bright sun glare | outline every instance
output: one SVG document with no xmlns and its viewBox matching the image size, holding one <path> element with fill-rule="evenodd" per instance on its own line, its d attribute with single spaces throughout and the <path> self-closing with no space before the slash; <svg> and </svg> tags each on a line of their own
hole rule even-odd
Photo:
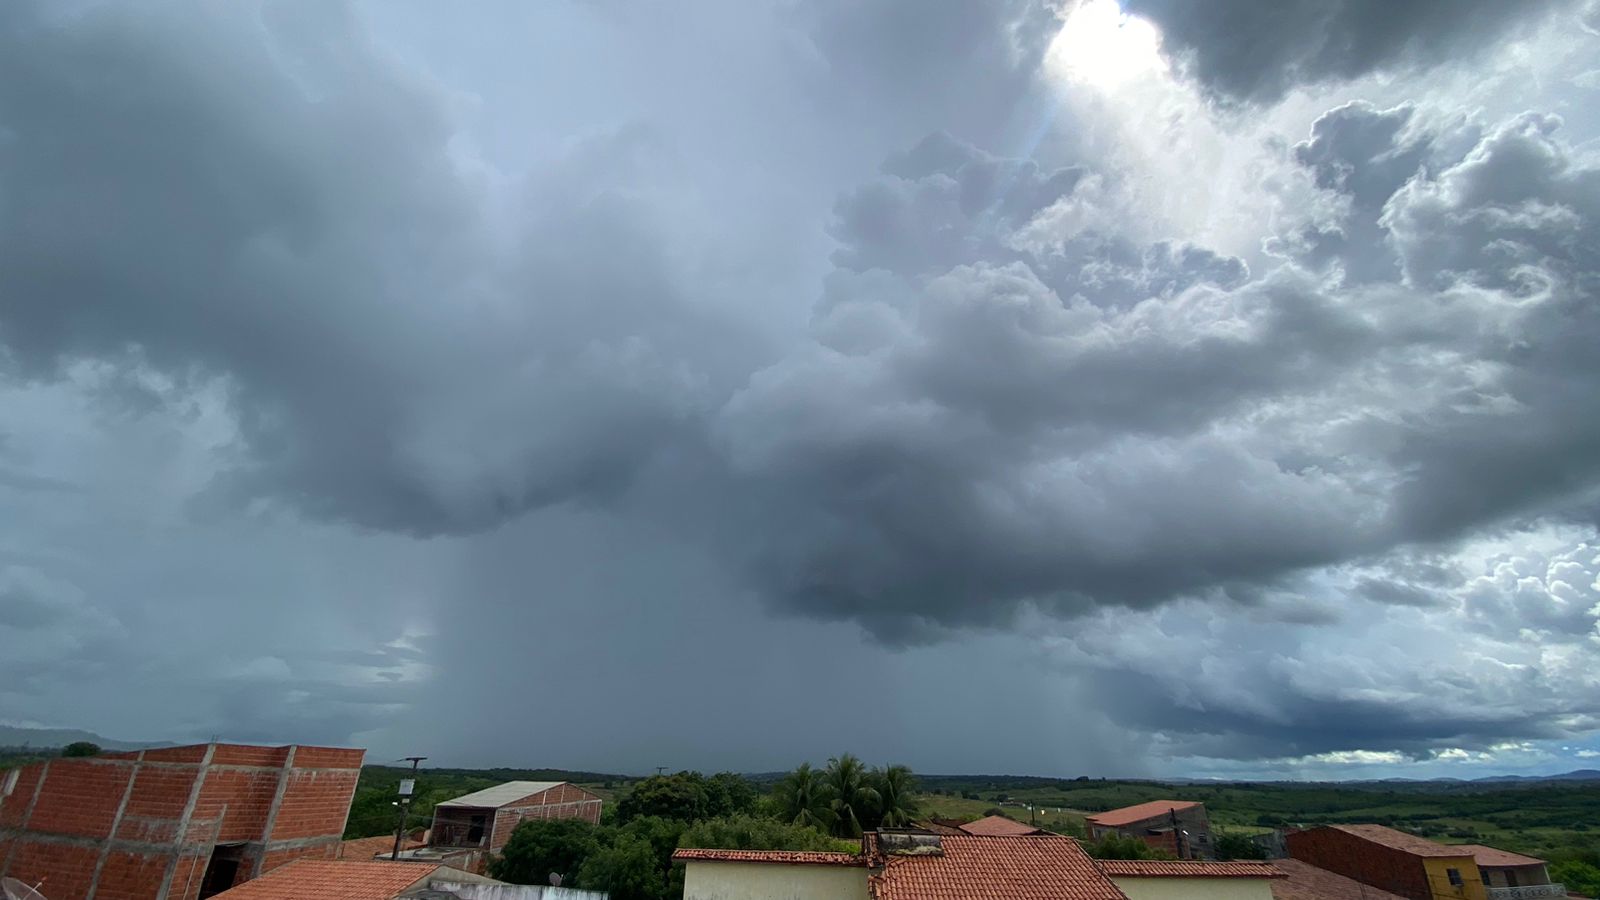
<svg viewBox="0 0 1600 900">
<path fill-rule="evenodd" d="M 1084 0 L 1066 17 L 1048 52 L 1047 61 L 1050 70 L 1062 79 L 1102 88 L 1112 88 L 1145 74 L 1162 70 L 1165 64 L 1160 54 L 1160 36 L 1158 30 L 1146 20 L 1125 15 L 1115 0 Z"/>
</svg>

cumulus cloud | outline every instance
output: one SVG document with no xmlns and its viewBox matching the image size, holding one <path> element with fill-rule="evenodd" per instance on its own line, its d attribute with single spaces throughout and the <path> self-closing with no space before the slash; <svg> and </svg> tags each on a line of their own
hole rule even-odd
<svg viewBox="0 0 1600 900">
<path fill-rule="evenodd" d="M 695 13 L 752 39 L 700 70 L 605 6 L 561 13 L 591 47 L 630 46 L 587 104 L 541 96 L 485 126 L 473 104 L 509 111 L 511 89 L 465 97 L 377 42 L 363 16 L 329 5 L 214 8 L 192 16 L 155 4 L 59 13 L 19 5 L 0 16 L 0 333 L 10 421 L 0 451 L 0 487 L 44 538 L 0 522 L 0 650 L 48 634 L 67 661 L 96 659 L 185 700 L 184 727 L 262 737 L 380 730 L 426 683 L 440 700 L 482 683 L 506 686 L 456 711 L 466 732 L 501 705 L 567 718 L 628 693 L 631 673 L 595 675 L 589 693 L 529 700 L 521 685 L 590 665 L 601 648 L 687 678 L 706 720 L 748 687 L 717 664 L 757 672 L 795 708 L 799 650 L 762 664 L 787 631 L 836 644 L 916 710 L 916 676 L 937 666 L 936 641 L 1044 656 L 1052 672 L 1028 697 L 1112 698 L 1098 727 L 1108 747 L 1148 734 L 1190 755 L 1385 764 L 1593 731 L 1594 504 L 1600 481 L 1595 359 L 1600 167 L 1559 117 L 1431 110 L 1428 99 L 1319 106 L 1295 133 L 1252 144 L 1174 81 L 1187 106 L 1140 121 L 1153 147 L 1253 153 L 1223 189 L 1249 192 L 1239 209 L 1295 210 L 1251 225 L 1266 251 L 1207 243 L 1151 199 L 1196 191 L 1178 158 L 1144 171 L 1105 147 L 1128 134 L 1079 135 L 1040 68 L 1061 12 L 1046 4 L 817 3 Z M 1500 4 L 1410 4 L 1385 26 L 1361 3 L 1286 6 L 1274 20 L 1230 8 L 1202 24 L 1186 4 L 1134 3 L 1210 91 L 1265 104 L 1298 85 L 1428 65 L 1519 32 Z M 37 658 L 5 699 L 38 709 L 77 693 Z M 553 627 L 610 638 L 523 660 L 518 641 Z M 651 691 L 632 713 L 673 734 L 672 698 Z M 675 85 L 718 93 L 733 114 L 675 98 Z M 619 115 L 607 103 L 637 88 L 648 101 Z M 861 721 L 873 744 L 894 753 L 894 734 Z M 543 132 L 543 115 L 585 127 Z"/>
<path fill-rule="evenodd" d="M 1475 53 L 1517 32 L 1525 32 L 1552 10 L 1572 8 L 1571 0 L 1536 0 L 1515 4 L 1484 0 L 1406 0 L 1397 3 L 1380 0 L 1291 0 L 1266 7 L 1252 0 L 1228 0 L 1203 4 L 1172 0 L 1129 0 L 1123 6 L 1131 13 L 1149 18 L 1161 28 L 1167 53 L 1179 58 L 1190 73 L 1219 95 L 1249 101 L 1274 101 L 1298 85 L 1354 78 L 1376 71 L 1406 71 Z"/>
</svg>

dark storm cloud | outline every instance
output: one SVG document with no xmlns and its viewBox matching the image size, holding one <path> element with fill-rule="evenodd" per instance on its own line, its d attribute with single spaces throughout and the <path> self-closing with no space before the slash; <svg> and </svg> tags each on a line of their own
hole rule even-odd
<svg viewBox="0 0 1600 900">
<path fill-rule="evenodd" d="M 705 372 L 667 345 L 719 333 L 679 302 L 649 218 L 623 193 L 631 175 L 650 162 L 648 135 L 629 132 L 581 146 L 572 161 L 529 189 L 510 240 L 519 247 L 514 261 L 494 252 L 479 185 L 459 171 L 439 97 L 377 59 L 339 6 L 267 7 L 268 41 L 250 31 L 248 18 L 212 10 L 180 21 L 140 9 L 96 9 L 79 20 L 49 23 L 13 4 L 0 24 L 0 113 L 8 138 L 0 169 L 7 191 L 0 217 L 0 309 L 7 348 L 21 373 L 39 376 L 81 357 L 119 358 L 188 379 L 227 378 L 254 459 L 231 476 L 231 493 L 282 496 L 310 512 L 376 527 L 425 533 L 482 528 L 528 507 L 616 492 L 693 407 Z"/>
<path fill-rule="evenodd" d="M 1219 0 L 1201 3 L 1184 0 L 1124 0 L 1123 7 L 1128 13 L 1149 18 L 1161 28 L 1165 52 L 1181 60 L 1190 73 L 1210 90 L 1233 99 L 1271 102 L 1298 85 L 1359 77 L 1375 71 L 1407 70 L 1460 58 L 1537 24 L 1549 11 L 1573 7 L 1571 0 L 1525 0 L 1513 3 L 1490 0 Z"/>
<path fill-rule="evenodd" d="M 783 732 L 813 647 L 767 651 L 798 628 L 826 646 L 859 625 L 882 642 L 906 644 L 1046 617 L 1152 616 L 1195 597 L 1276 629 L 1353 627 L 1341 604 L 1415 617 L 1457 609 L 1507 629 L 1525 620 L 1570 637 L 1587 622 L 1578 577 L 1552 561 L 1537 592 L 1511 593 L 1518 566 L 1468 590 L 1444 575 L 1374 564 L 1423 541 L 1444 545 L 1510 523 L 1571 521 L 1592 508 L 1600 477 L 1596 368 L 1597 172 L 1544 116 L 1444 133 L 1419 126 L 1414 107 L 1353 104 L 1326 113 L 1289 155 L 1333 211 L 1276 242 L 1292 262 L 1255 272 L 1239 258 L 1132 223 L 1128 176 L 1089 159 L 1062 166 L 1004 155 L 1055 19 L 1043 4 L 822 3 L 799 6 L 786 20 L 811 42 L 823 71 L 798 79 L 840 105 L 783 135 L 850 133 L 883 110 L 870 139 L 903 148 L 833 204 L 834 252 L 805 334 L 758 339 L 706 296 L 728 263 L 703 246 L 721 239 L 674 190 L 690 162 L 671 126 L 622 125 L 541 152 L 526 179 L 479 161 L 450 118 L 453 99 L 373 48 L 359 23 L 330 6 L 268 7 L 262 17 L 101 8 L 79 17 L 0 13 L 0 331 L 8 373 L 37 386 L 72 383 L 86 363 L 127 375 L 94 382 L 133 418 L 183 417 L 169 403 L 210 390 L 240 434 L 210 440 L 209 514 L 221 523 L 267 499 L 343 536 L 357 525 L 389 555 L 352 561 L 372 582 L 305 576 L 319 596 L 359 594 L 343 624 L 319 607 L 308 635 L 361 626 L 396 638 L 383 597 L 430 567 L 402 567 L 449 541 L 403 543 L 385 533 L 463 536 L 469 598 L 435 585 L 437 641 L 422 650 L 370 641 L 296 644 L 274 606 L 303 585 L 221 551 L 261 545 L 262 533 L 181 534 L 197 551 L 142 568 L 141 633 L 169 603 L 206 610 L 222 592 L 230 631 L 251 636 L 251 655 L 211 647 L 208 672 L 225 685 L 196 716 L 245 737 L 333 735 L 377 725 L 408 697 L 408 666 L 440 665 L 439 702 L 486 682 L 498 686 L 452 713 L 481 722 L 522 707 L 530 672 L 549 684 L 583 671 L 591 684 L 541 708 L 570 720 L 649 673 L 688 673 L 697 692 L 684 701 L 655 678 L 642 709 L 599 730 L 615 746 L 643 727 L 696 765 L 694 740 L 672 730 L 686 709 L 708 722 L 752 692 L 728 670 L 758 671 L 787 698 L 750 714 Z M 1229 756 L 1547 736 L 1596 711 L 1574 698 L 1583 681 L 1523 661 L 1491 676 L 1396 667 L 1351 678 L 1348 692 L 1307 680 L 1277 684 L 1279 630 L 1200 640 L 1203 685 L 1164 681 L 1135 644 L 1089 654 L 1126 726 L 1188 734 Z M 1292 6 L 1213 35 L 1179 5 L 1142 4 L 1217 91 L 1260 100 L 1297 83 L 1412 65 L 1502 34 L 1504 7 L 1404 4 L 1386 31 L 1366 4 Z M 33 593 L 0 627 L 63 634 L 60 659 L 103 660 L 121 624 L 88 601 L 42 606 Z M 515 652 L 556 626 L 587 637 L 528 662 Z M 866 643 L 849 649 L 858 666 L 921 688 Z M 764 269 L 738 272 L 760 317 L 793 312 L 764 306 Z M 1312 574 L 1364 566 L 1350 591 L 1314 589 Z M 873 713 L 855 724 L 892 748 L 894 725 Z M 79 579 L 105 597 L 113 576 L 85 564 Z M 852 671 L 819 678 L 821 695 L 851 690 Z M 1425 707 L 1431 677 L 1455 689 L 1447 705 Z M 637 663 L 593 673 L 597 647 Z M 767 622 L 762 603 L 825 622 Z M 321 533 L 279 549 L 288 560 L 309 556 Z M 37 656 L 8 663 L 30 680 L 47 669 Z M 1216 673 L 1245 647 L 1252 665 Z"/>
</svg>

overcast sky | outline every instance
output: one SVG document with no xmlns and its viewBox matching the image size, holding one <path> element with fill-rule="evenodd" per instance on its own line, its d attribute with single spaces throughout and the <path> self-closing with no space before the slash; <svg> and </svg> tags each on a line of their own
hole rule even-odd
<svg viewBox="0 0 1600 900">
<path fill-rule="evenodd" d="M 86 728 L 120 739 L 347 743 L 459 765 L 773 770 L 847 751 L 927 772 L 1295 777 L 1459 776 L 1600 766 L 1600 3 L 1581 0 L 938 0 L 634 0 L 129 3 L 39 1 L 0 5 L 0 721 Z"/>
</svg>

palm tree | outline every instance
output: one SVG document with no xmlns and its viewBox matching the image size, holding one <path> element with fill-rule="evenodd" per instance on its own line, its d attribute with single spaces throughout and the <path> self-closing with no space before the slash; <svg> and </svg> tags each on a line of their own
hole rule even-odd
<svg viewBox="0 0 1600 900">
<path fill-rule="evenodd" d="M 813 769 L 808 762 L 803 763 L 781 781 L 775 791 L 784 819 L 792 824 L 812 827 L 826 832 L 835 819 L 831 808 L 828 787 L 823 778 L 823 773 Z"/>
<path fill-rule="evenodd" d="M 907 827 L 918 813 L 915 796 L 915 777 L 910 769 L 903 765 L 892 765 L 884 769 L 874 770 L 872 777 L 879 799 L 878 808 L 881 827 Z"/>
<path fill-rule="evenodd" d="M 831 758 L 823 777 L 830 793 L 830 806 L 834 815 L 833 828 L 835 835 L 842 837 L 859 837 L 862 832 L 862 820 L 869 817 L 880 801 L 878 791 L 871 786 L 866 769 L 859 759 L 849 754 Z"/>
</svg>

